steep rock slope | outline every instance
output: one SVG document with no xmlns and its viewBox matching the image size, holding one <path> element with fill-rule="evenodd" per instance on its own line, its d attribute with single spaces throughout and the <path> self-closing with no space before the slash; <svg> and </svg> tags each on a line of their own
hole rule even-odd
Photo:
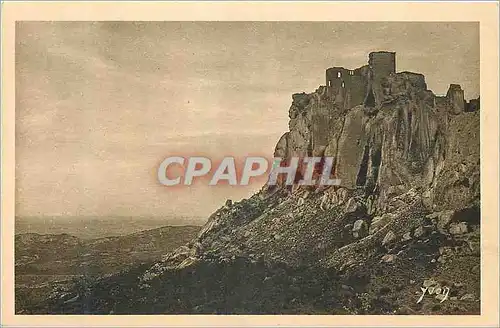
<svg viewBox="0 0 500 328">
<path fill-rule="evenodd" d="M 452 84 L 446 96 L 436 96 L 427 88 L 424 75 L 408 72 L 395 73 L 394 53 L 371 53 L 369 64 L 354 70 L 335 68 L 327 70 L 327 83 L 310 94 L 293 94 L 289 130 L 278 140 L 274 156 L 282 158 L 285 165 L 292 157 L 325 156 L 334 158 L 333 175 L 341 180 L 341 186 L 284 186 L 267 186 L 250 198 L 234 203 L 230 201 L 210 216 L 206 225 L 190 243 L 165 256 L 163 260 L 148 268 L 136 268 L 120 275 L 99 280 L 87 291 L 75 291 L 75 299 L 67 304 L 54 298 L 36 308 L 32 312 L 95 313 L 316 313 L 353 314 L 479 313 L 480 281 L 480 251 L 479 99 L 466 103 L 461 88 Z M 422 286 L 433 288 L 419 301 Z"/>
</svg>

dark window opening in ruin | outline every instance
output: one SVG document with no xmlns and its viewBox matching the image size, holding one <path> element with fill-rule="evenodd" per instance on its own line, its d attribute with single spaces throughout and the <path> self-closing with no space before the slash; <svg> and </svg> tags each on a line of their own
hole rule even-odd
<svg viewBox="0 0 500 328">
<path fill-rule="evenodd" d="M 361 162 L 356 181 L 356 185 L 359 186 L 364 186 L 366 182 L 367 176 L 369 157 L 369 145 L 365 146 L 363 157 Z"/>
<path fill-rule="evenodd" d="M 364 105 L 366 107 L 375 107 L 375 100 L 373 92 L 371 88 L 370 89 L 366 98 Z"/>
<path fill-rule="evenodd" d="M 331 81 L 328 81 L 328 86 L 331 87 Z"/>
<path fill-rule="evenodd" d="M 337 77 L 340 78 L 341 76 L 341 72 L 337 72 Z"/>
</svg>

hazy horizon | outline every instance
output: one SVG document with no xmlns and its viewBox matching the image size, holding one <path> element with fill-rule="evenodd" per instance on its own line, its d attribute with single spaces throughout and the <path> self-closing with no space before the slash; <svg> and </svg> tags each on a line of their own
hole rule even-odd
<svg viewBox="0 0 500 328">
<path fill-rule="evenodd" d="M 122 236 L 144 231 L 170 226 L 194 226 L 201 227 L 206 222 L 206 218 L 200 217 L 195 218 L 181 217 L 164 217 L 111 216 L 64 217 L 52 216 L 15 216 L 15 234 L 18 235 L 30 233 L 34 233 L 44 235 L 55 235 L 66 234 L 85 239 L 91 239 L 116 236 Z"/>
<path fill-rule="evenodd" d="M 81 219 L 93 219 L 122 218 L 147 219 L 160 219 L 165 221 L 174 220 L 194 220 L 205 221 L 209 217 L 203 216 L 186 216 L 164 215 L 82 215 L 78 216 L 58 215 L 15 215 L 15 219 L 24 219 L 39 218 L 62 219 L 68 218 Z"/>
<path fill-rule="evenodd" d="M 280 136 L 288 130 L 288 111 L 293 93 L 311 92 L 324 83 L 324 72 L 330 66 L 359 67 L 366 64 L 368 53 L 377 50 L 395 51 L 397 71 L 413 71 L 425 74 L 428 88 L 438 94 L 445 94 L 450 83 L 460 83 L 467 99 L 479 97 L 479 23 L 282 22 L 18 22 L 16 28 L 16 216 L 106 217 L 111 216 L 140 217 L 180 216 L 205 218 L 228 199 L 238 200 L 250 196 L 262 186 L 262 181 L 242 187 L 194 185 L 190 187 L 166 188 L 156 182 L 157 165 L 171 154 L 202 155 L 218 158 L 227 155 L 242 157 L 248 154 L 270 157 Z"/>
</svg>

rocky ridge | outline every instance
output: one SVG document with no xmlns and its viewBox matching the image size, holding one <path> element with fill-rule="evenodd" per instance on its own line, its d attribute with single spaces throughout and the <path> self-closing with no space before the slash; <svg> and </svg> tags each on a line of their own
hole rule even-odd
<svg viewBox="0 0 500 328">
<path fill-rule="evenodd" d="M 209 217 L 207 223 L 191 242 L 164 256 L 163 260 L 148 268 L 132 269 L 127 273 L 99 280 L 87 291 L 76 292 L 74 301 L 63 304 L 54 298 L 32 312 L 95 313 L 319 313 L 342 314 L 479 314 L 480 282 L 480 224 L 479 99 L 466 102 L 460 87 L 452 83 L 446 96 L 436 96 L 428 89 L 423 74 L 390 71 L 378 76 L 379 69 L 371 63 L 352 72 L 362 82 L 363 98 L 349 81 L 319 87 L 315 92 L 294 94 L 289 112 L 289 130 L 278 141 L 274 154 L 286 163 L 291 157 L 324 156 L 334 157 L 334 175 L 342 181 L 340 186 L 266 186 L 250 198 L 233 203 L 229 201 Z M 447 298 L 429 293 L 418 303 L 422 286 L 451 290 Z M 357 96 L 362 101 L 353 105 Z"/>
</svg>

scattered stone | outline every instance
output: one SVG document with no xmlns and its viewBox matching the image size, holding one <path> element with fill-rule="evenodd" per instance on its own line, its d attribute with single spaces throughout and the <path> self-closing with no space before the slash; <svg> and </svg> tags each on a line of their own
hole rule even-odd
<svg viewBox="0 0 500 328">
<path fill-rule="evenodd" d="M 339 204 L 339 198 L 336 192 L 332 192 L 331 195 L 331 200 L 330 198 L 331 205 L 335 206 Z"/>
<path fill-rule="evenodd" d="M 386 213 L 381 216 L 375 217 L 372 221 L 369 230 L 369 234 L 373 234 L 388 223 L 394 219 L 394 215 L 389 213 Z"/>
<path fill-rule="evenodd" d="M 431 220 L 436 218 L 438 217 L 440 212 L 436 212 L 426 215 L 426 218 L 431 219 Z"/>
<path fill-rule="evenodd" d="M 430 214 L 425 217 L 434 221 L 436 221 L 436 223 L 438 231 L 444 234 L 447 233 L 446 228 L 450 223 L 455 213 L 453 210 L 446 210 L 448 211 L 435 212 Z"/>
<path fill-rule="evenodd" d="M 391 197 L 396 196 L 402 194 L 405 190 L 405 186 L 401 184 L 402 185 L 389 186 L 386 193 L 387 195 L 387 197 Z"/>
<path fill-rule="evenodd" d="M 408 233 L 403 234 L 402 239 L 402 241 L 407 241 L 412 239 L 411 234 L 411 232 L 406 232 Z"/>
<path fill-rule="evenodd" d="M 365 221 L 360 219 L 361 220 L 358 220 L 354 223 L 352 231 L 353 233 L 353 237 L 356 238 L 360 239 L 366 237 L 368 234 L 368 229 L 367 225 Z"/>
<path fill-rule="evenodd" d="M 381 258 L 381 262 L 388 263 L 392 263 L 396 259 L 396 255 L 391 254 L 387 254 L 385 255 Z"/>
<path fill-rule="evenodd" d="M 371 234 L 375 233 L 380 227 L 381 225 L 381 217 L 379 216 L 373 218 L 370 225 L 369 232 Z"/>
<path fill-rule="evenodd" d="M 393 242 L 396 238 L 395 234 L 391 231 L 389 231 L 384 238 L 382 242 L 382 245 L 385 246 Z"/>
<path fill-rule="evenodd" d="M 451 224 L 449 230 L 450 234 L 455 235 L 463 234 L 468 232 L 468 228 L 466 222 L 459 222 L 461 223 L 457 223 Z"/>
<path fill-rule="evenodd" d="M 432 198 L 432 194 L 430 190 L 426 190 L 422 195 L 422 201 L 425 207 L 430 208 L 432 208 L 433 203 Z"/>
<path fill-rule="evenodd" d="M 345 212 L 348 213 L 352 213 L 356 211 L 359 207 L 359 205 L 354 198 L 350 198 L 347 202 L 347 203 L 345 207 Z"/>
<path fill-rule="evenodd" d="M 351 231 L 353 228 L 353 224 L 347 224 L 344 226 L 344 230 L 349 231 Z"/>
<path fill-rule="evenodd" d="M 337 190 L 338 202 L 337 204 L 343 204 L 346 200 L 348 196 L 348 192 L 347 189 L 343 188 L 339 188 L 341 189 Z"/>
<path fill-rule="evenodd" d="M 447 211 L 440 212 L 437 218 L 438 219 L 437 226 L 438 230 L 442 232 L 444 232 L 446 227 L 451 221 L 455 212 L 451 210 Z"/>
<path fill-rule="evenodd" d="M 327 192 L 326 194 L 325 192 L 324 195 L 322 197 L 320 205 L 320 209 L 324 211 L 329 209 L 330 207 L 328 196 Z"/>
<path fill-rule="evenodd" d="M 425 231 L 423 227 L 424 226 L 418 226 L 415 230 L 413 234 L 413 235 L 415 238 L 419 238 L 424 235 Z"/>
</svg>

